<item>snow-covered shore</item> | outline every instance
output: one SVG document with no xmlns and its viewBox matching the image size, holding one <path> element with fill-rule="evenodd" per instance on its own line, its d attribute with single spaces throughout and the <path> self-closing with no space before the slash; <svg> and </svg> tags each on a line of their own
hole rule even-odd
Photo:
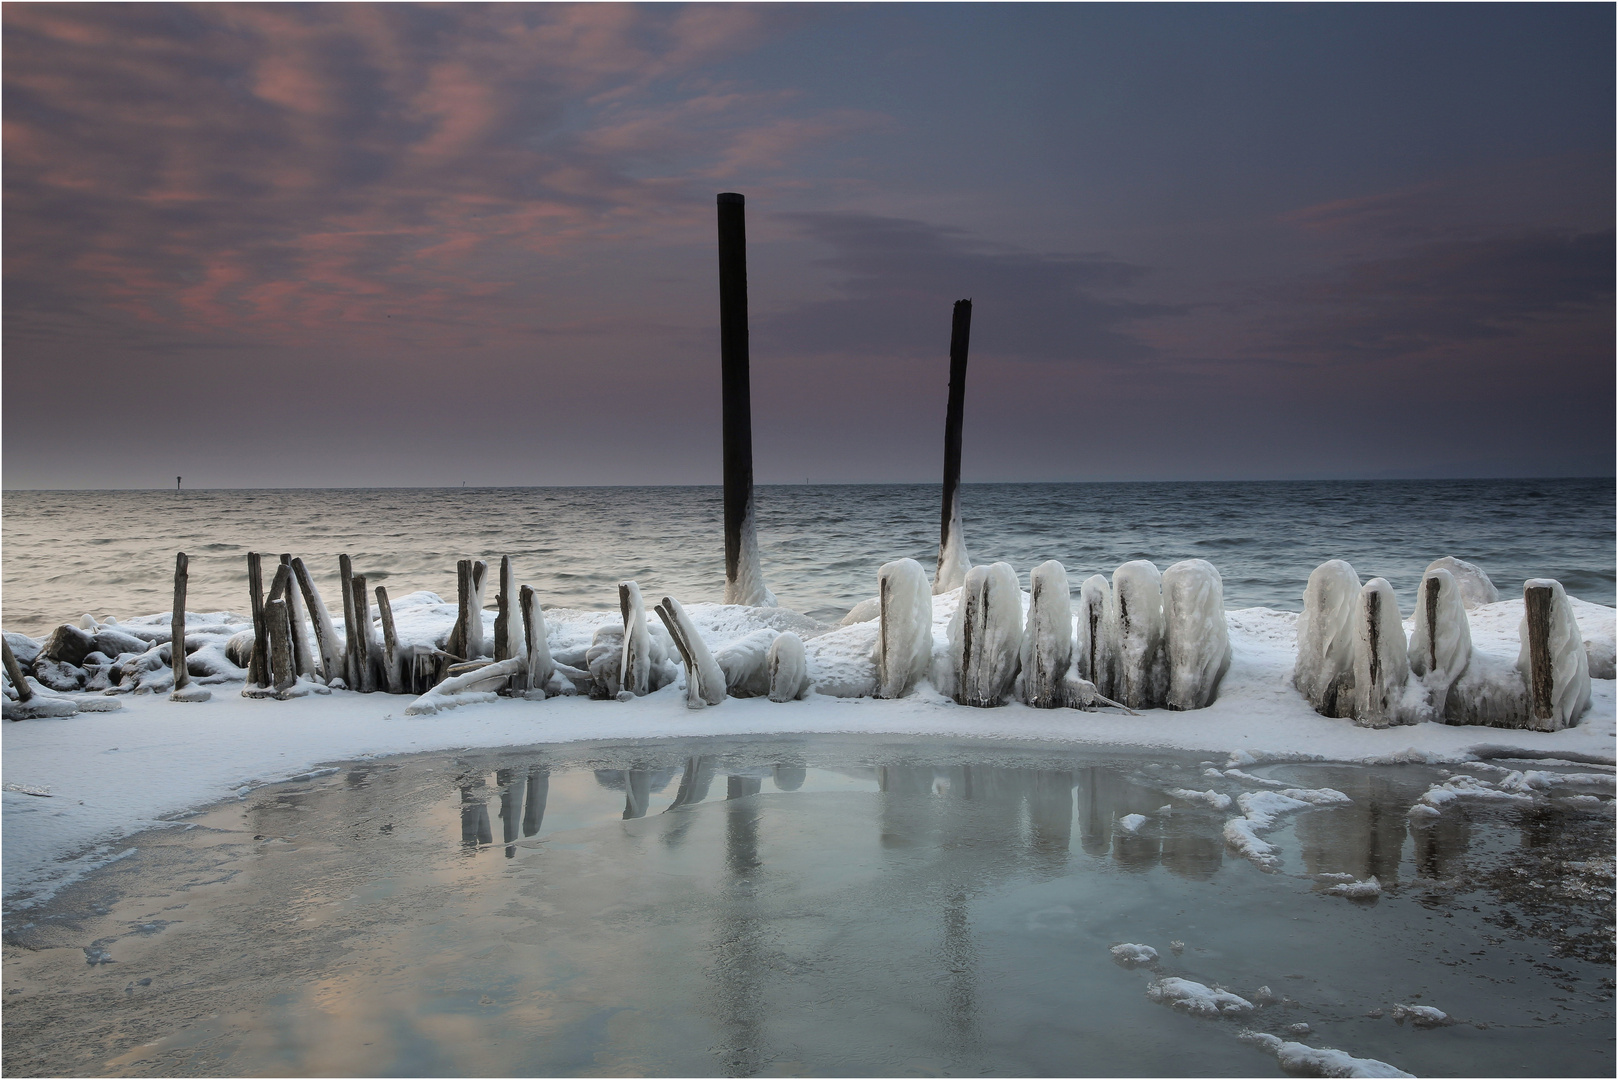
<svg viewBox="0 0 1618 1080">
<path fill-rule="evenodd" d="M 252 785 L 292 778 L 324 763 L 376 755 L 582 740 L 641 740 L 672 736 L 802 733 L 884 733 L 1188 751 L 1228 759 L 1232 765 L 1279 760 L 1459 762 L 1492 757 L 1544 758 L 1613 764 L 1616 743 L 1614 682 L 1594 681 L 1592 706 L 1577 726 L 1557 733 L 1436 724 L 1371 729 L 1316 714 L 1292 685 L 1297 615 L 1253 607 L 1225 613 L 1233 652 L 1230 668 L 1212 707 L 1191 712 L 1039 710 L 1012 703 L 996 710 L 960 707 L 924 682 L 909 696 L 893 701 L 812 693 L 804 700 L 776 704 L 765 698 L 729 699 L 716 707 L 690 711 L 678 685 L 626 702 L 567 697 L 539 701 L 503 699 L 424 716 L 406 716 L 409 697 L 339 691 L 286 701 L 243 698 L 238 683 L 216 684 L 207 703 L 175 703 L 161 693 L 120 695 L 121 710 L 4 724 L 3 869 L 6 902 L 27 903 L 120 853 L 119 839 L 172 815 L 231 796 Z M 809 639 L 811 677 L 824 687 L 855 676 L 868 661 L 876 624 L 858 622 Z M 693 604 L 689 610 L 705 636 L 719 642 L 800 616 L 776 610 Z M 1470 611 L 1475 647 L 1498 656 L 1516 656 L 1520 598 Z M 575 645 L 618 617 L 616 612 L 547 611 L 552 649 Z M 1614 631 L 1613 609 L 1579 602 L 1577 611 L 1584 636 L 1610 655 Z M 403 605 L 400 637 L 437 633 L 453 605 Z M 946 649 L 945 629 L 955 593 L 935 604 L 935 647 Z M 166 625 L 167 614 L 129 622 Z"/>
</svg>

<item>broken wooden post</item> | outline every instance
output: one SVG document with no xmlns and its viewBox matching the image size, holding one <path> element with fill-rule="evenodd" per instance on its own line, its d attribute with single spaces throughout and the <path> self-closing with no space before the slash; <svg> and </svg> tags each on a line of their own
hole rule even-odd
<svg viewBox="0 0 1618 1080">
<path fill-rule="evenodd" d="M 352 575 L 351 582 L 356 623 L 355 638 L 358 650 L 355 659 L 355 666 L 358 682 L 353 688 L 365 693 L 373 693 L 377 690 L 376 667 L 380 652 L 371 622 L 366 580 L 363 575 Z"/>
<path fill-rule="evenodd" d="M 541 698 L 546 694 L 545 687 L 555 673 L 555 667 L 550 654 L 543 615 L 534 590 L 528 586 L 522 586 L 520 593 L 527 663 L 525 674 L 527 691 Z"/>
<path fill-rule="evenodd" d="M 20 666 L 13 653 L 8 641 L 0 636 L 0 652 L 3 652 L 3 661 L 5 670 L 17 692 L 19 702 L 27 702 L 34 696 L 32 689 L 28 685 Z"/>
<path fill-rule="evenodd" d="M 190 680 L 185 658 L 185 609 L 188 581 L 188 556 L 181 552 L 176 555 L 173 604 L 171 612 L 171 668 L 173 672 L 173 690 L 178 691 L 184 688 Z"/>
<path fill-rule="evenodd" d="M 281 566 L 286 567 L 289 576 L 286 592 L 291 629 L 291 634 L 295 671 L 299 676 L 313 676 L 316 672 L 307 632 L 305 628 L 304 613 L 300 597 L 300 588 L 292 571 L 290 554 L 284 553 L 280 556 Z"/>
<path fill-rule="evenodd" d="M 466 630 L 467 659 L 476 659 L 485 656 L 485 641 L 482 614 L 485 603 L 487 568 L 487 563 L 482 560 L 474 560 L 471 564 L 468 620 Z"/>
<path fill-rule="evenodd" d="M 403 692 L 400 660 L 396 633 L 389 598 L 384 586 L 376 586 L 375 591 L 382 628 L 383 640 L 383 663 L 387 693 L 398 694 Z"/>
<path fill-rule="evenodd" d="M 717 195 L 720 305 L 725 560 L 726 572 L 725 603 L 774 606 L 775 600 L 764 584 L 758 553 L 754 510 L 750 404 L 750 371 L 746 261 L 745 204 L 743 194 L 728 192 Z"/>
<path fill-rule="evenodd" d="M 509 556 L 502 556 L 500 566 L 493 652 L 493 657 L 496 662 L 519 655 L 523 647 L 520 633 L 514 633 L 514 619 L 518 617 L 518 605 L 512 563 Z"/>
<path fill-rule="evenodd" d="M 457 598 L 458 604 L 457 619 L 445 645 L 445 652 L 463 659 L 467 658 L 466 642 L 471 592 L 471 560 L 463 559 L 457 561 Z"/>
<path fill-rule="evenodd" d="M 348 554 L 342 554 L 339 560 L 340 580 L 345 622 L 345 649 L 343 675 L 345 685 L 353 691 L 359 688 L 359 674 L 358 665 L 359 649 L 353 592 L 352 560 Z"/>
<path fill-rule="evenodd" d="M 247 554 L 250 599 L 254 638 L 254 643 L 250 661 L 248 682 L 255 686 L 264 687 L 269 685 L 268 652 L 267 634 L 264 619 L 264 598 L 260 555 L 254 551 Z"/>
<path fill-rule="evenodd" d="M 265 605 L 273 602 L 286 600 L 287 594 L 294 591 L 291 568 L 287 563 L 280 563 L 273 576 Z M 268 635 L 270 652 L 268 666 L 272 674 L 276 669 L 277 658 L 274 653 L 276 646 L 273 632 Z M 296 661 L 294 656 L 289 660 L 296 675 Z M 290 642 L 290 608 L 289 604 L 289 644 Z"/>
<path fill-rule="evenodd" d="M 326 682 L 340 676 L 343 666 L 343 656 L 330 615 L 301 558 L 293 558 L 291 565 L 310 615 L 320 656 L 321 672 Z"/>
<path fill-rule="evenodd" d="M 283 695 L 292 689 L 296 682 L 292 648 L 289 606 L 284 596 L 266 602 L 264 615 L 270 642 L 269 656 L 274 689 L 277 695 Z"/>
<path fill-rule="evenodd" d="M 953 311 L 950 351 L 950 378 L 946 417 L 945 446 L 939 557 L 933 588 L 934 595 L 960 588 L 972 564 L 964 546 L 959 501 L 965 385 L 972 304 L 970 299 L 956 301 Z"/>
</svg>

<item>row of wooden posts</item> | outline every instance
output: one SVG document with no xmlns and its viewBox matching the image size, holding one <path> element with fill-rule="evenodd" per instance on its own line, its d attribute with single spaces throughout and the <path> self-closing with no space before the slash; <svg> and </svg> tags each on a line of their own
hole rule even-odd
<svg viewBox="0 0 1618 1080">
<path fill-rule="evenodd" d="M 263 555 L 250 551 L 247 562 L 253 638 L 245 695 L 272 696 L 291 691 L 300 677 L 329 685 L 340 678 L 345 687 L 362 692 L 423 693 L 442 679 L 476 667 L 485 651 L 482 614 L 488 565 L 482 560 L 460 559 L 457 568 L 458 616 L 444 649 L 419 645 L 400 646 L 386 586 L 373 588 L 383 637 L 377 642 L 365 575 L 355 574 L 349 554 L 339 556 L 345 634 L 340 642 L 331 616 L 302 559 L 281 553 L 266 597 L 263 585 Z M 493 648 L 494 661 L 512 658 L 519 648 L 533 649 L 533 635 L 544 631 L 536 593 L 529 585 L 516 590 L 510 557 L 502 557 Z M 183 658 L 189 556 L 183 551 L 176 556 L 171 652 L 175 691 L 183 689 L 190 680 Z M 515 632 L 511 623 L 520 610 L 523 630 Z M 313 627 L 313 648 L 307 636 Z"/>
</svg>

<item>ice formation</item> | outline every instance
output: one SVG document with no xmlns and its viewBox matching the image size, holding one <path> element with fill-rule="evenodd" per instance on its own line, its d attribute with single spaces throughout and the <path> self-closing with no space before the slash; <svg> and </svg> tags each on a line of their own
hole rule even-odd
<svg viewBox="0 0 1618 1080">
<path fill-rule="evenodd" d="M 882 564 L 878 573 L 880 610 L 878 635 L 873 655 L 877 670 L 875 697 L 896 698 L 908 693 L 929 669 L 932 653 L 932 602 L 924 571 L 916 560 L 905 558 Z"/>
<path fill-rule="evenodd" d="M 1151 1000 L 1197 1016 L 1210 1017 L 1240 1015 L 1253 1012 L 1256 1008 L 1252 1002 L 1233 993 L 1180 977 L 1167 977 L 1148 984 L 1147 995 Z"/>
<path fill-rule="evenodd" d="M 525 668 L 522 679 L 522 688 L 543 698 L 547 685 L 555 674 L 555 666 L 548 646 L 547 631 L 542 611 L 535 592 L 530 586 L 522 586 L 519 595 L 523 616 Z"/>
<path fill-rule="evenodd" d="M 726 695 L 726 681 L 725 676 L 683 608 L 673 597 L 665 596 L 655 608 L 686 665 L 686 706 L 694 709 L 722 703 Z"/>
<path fill-rule="evenodd" d="M 998 562 L 987 567 L 975 566 L 967 573 L 960 601 L 948 629 L 952 696 L 957 703 L 979 707 L 998 707 L 1010 690 L 1017 673 L 1023 633 L 1021 593 L 1015 571 L 1008 563 Z"/>
<path fill-rule="evenodd" d="M 770 651 L 779 633 L 769 628 L 760 628 L 715 650 L 714 659 L 724 674 L 728 696 L 741 698 L 767 696 L 770 686 L 768 659 Z"/>
<path fill-rule="evenodd" d="M 1168 679 L 1164 704 L 1171 710 L 1194 710 L 1211 705 L 1230 662 L 1231 651 L 1223 604 L 1222 580 L 1217 570 L 1204 559 L 1189 559 L 1174 564 L 1164 572 L 1161 583 L 1165 626 L 1164 648 L 1167 656 Z"/>
<path fill-rule="evenodd" d="M 1239 1037 L 1276 1055 L 1278 1062 L 1285 1073 L 1294 1076 L 1372 1078 L 1397 1078 L 1414 1076 L 1378 1059 L 1356 1057 L 1340 1050 L 1284 1040 L 1275 1035 L 1254 1031 L 1243 1031 Z"/>
<path fill-rule="evenodd" d="M 1435 717 L 1444 717 L 1451 689 L 1467 668 L 1472 658 L 1472 642 L 1460 585 L 1448 570 L 1441 567 L 1426 572 L 1419 588 L 1413 628 L 1409 643 L 1409 667 L 1426 687 Z"/>
<path fill-rule="evenodd" d="M 320 654 L 320 668 L 322 676 L 328 681 L 339 676 L 344 668 L 342 640 L 336 633 L 330 614 L 302 559 L 294 558 L 290 563 L 311 618 L 316 640 L 316 646 Z"/>
<path fill-rule="evenodd" d="M 1158 958 L 1158 953 L 1156 949 L 1150 946 L 1132 943 L 1123 943 L 1111 947 L 1110 953 L 1116 962 L 1123 966 L 1130 967 L 1147 965 L 1156 962 Z"/>
<path fill-rule="evenodd" d="M 803 641 L 795 632 L 782 632 L 772 643 L 766 659 L 768 682 L 767 696 L 774 702 L 783 702 L 800 699 L 807 694 L 809 686 L 808 668 Z"/>
<path fill-rule="evenodd" d="M 1297 624 L 1298 653 L 1294 669 L 1294 683 L 1318 713 L 1332 717 L 1352 716 L 1354 675 L 1353 656 L 1353 617 L 1360 584 L 1357 572 L 1344 560 L 1331 560 L 1320 565 L 1311 573 L 1304 594 L 1304 607 Z"/>
<path fill-rule="evenodd" d="M 1022 671 L 1022 698 L 1026 704 L 1039 708 L 1056 708 L 1067 704 L 1067 693 L 1063 683 L 1073 663 L 1073 618 L 1068 578 L 1061 563 L 1052 559 L 1035 568 L 1030 574 L 1030 602 L 1023 634 L 1020 660 Z"/>
<path fill-rule="evenodd" d="M 941 545 L 936 574 L 931 593 L 940 594 L 962 587 L 967 573 L 973 567 L 964 543 L 959 501 L 958 487 L 952 494 L 947 538 Z"/>
<path fill-rule="evenodd" d="M 486 655 L 484 629 L 482 614 L 484 608 L 487 578 L 487 563 L 482 560 L 473 560 L 471 568 L 469 603 L 470 610 L 466 628 L 465 646 L 467 659 L 474 659 Z"/>
<path fill-rule="evenodd" d="M 1104 574 L 1094 574 L 1081 585 L 1075 632 L 1075 666 L 1078 676 L 1093 683 L 1100 695 L 1116 697 L 1115 673 L 1117 649 L 1117 626 L 1111 598 L 1111 588 Z"/>
<path fill-rule="evenodd" d="M 500 562 L 493 658 L 498 661 L 522 654 L 526 645 L 513 564 L 510 556 L 503 556 Z"/>
<path fill-rule="evenodd" d="M 1111 607 L 1116 625 L 1119 645 L 1117 655 L 1115 693 L 1111 695 L 1131 709 L 1153 708 L 1162 703 L 1167 682 L 1166 659 L 1163 652 L 1164 616 L 1160 572 L 1149 560 L 1135 560 L 1119 566 L 1113 574 Z"/>
<path fill-rule="evenodd" d="M 1447 570 L 1456 580 L 1463 605 L 1468 609 L 1498 602 L 1500 598 L 1498 591 L 1488 575 L 1479 567 L 1472 563 L 1450 556 L 1446 556 L 1433 561 L 1424 572 L 1424 577 L 1436 570 Z"/>
<path fill-rule="evenodd" d="M 651 691 L 651 641 L 644 604 L 637 582 L 632 581 L 619 582 L 620 609 L 623 620 L 623 636 L 620 661 L 620 693 L 636 697 L 643 696 Z"/>
<path fill-rule="evenodd" d="M 1525 613 L 1519 632 L 1521 645 L 1517 666 L 1528 688 L 1531 708 L 1528 726 L 1536 730 L 1555 731 L 1574 725 L 1590 705 L 1591 695 L 1588 659 L 1580 631 L 1562 585 L 1554 579 L 1538 578 L 1524 582 Z"/>
<path fill-rule="evenodd" d="M 1410 671 L 1406 640 L 1396 598 L 1390 584 L 1384 578 L 1373 578 L 1360 589 L 1354 615 L 1354 719 L 1361 726 L 1382 728 L 1407 722 L 1402 706 Z"/>
</svg>

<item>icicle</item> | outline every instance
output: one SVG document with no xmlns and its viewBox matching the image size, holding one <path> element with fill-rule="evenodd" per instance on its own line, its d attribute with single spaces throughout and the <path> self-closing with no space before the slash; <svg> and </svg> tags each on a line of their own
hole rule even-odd
<svg viewBox="0 0 1618 1080">
<path fill-rule="evenodd" d="M 878 636 L 874 651 L 877 673 L 875 696 L 879 698 L 896 698 L 908 693 L 927 672 L 932 657 L 932 602 L 924 570 L 916 560 L 906 558 L 882 564 L 878 573 L 880 611 Z"/>
<path fill-rule="evenodd" d="M 1168 682 L 1165 703 L 1172 710 L 1200 709 L 1211 705 L 1230 662 L 1231 650 L 1223 603 L 1222 580 L 1216 568 L 1202 558 L 1177 562 L 1164 572 L 1162 580 Z"/>
<path fill-rule="evenodd" d="M 1328 560 L 1311 573 L 1303 596 L 1304 606 L 1297 624 L 1298 653 L 1294 670 L 1294 684 L 1319 714 L 1332 717 L 1346 717 L 1354 715 L 1354 614 L 1360 591 L 1359 577 L 1350 564 L 1342 560 Z"/>
<path fill-rule="evenodd" d="M 1022 672 L 1022 698 L 1026 704 L 1039 708 L 1057 708 L 1066 704 L 1067 698 L 1064 681 L 1073 662 L 1073 618 L 1069 585 L 1065 569 L 1059 561 L 1050 560 L 1035 568 L 1030 575 L 1030 604 L 1023 635 L 1020 661 Z"/>
</svg>

